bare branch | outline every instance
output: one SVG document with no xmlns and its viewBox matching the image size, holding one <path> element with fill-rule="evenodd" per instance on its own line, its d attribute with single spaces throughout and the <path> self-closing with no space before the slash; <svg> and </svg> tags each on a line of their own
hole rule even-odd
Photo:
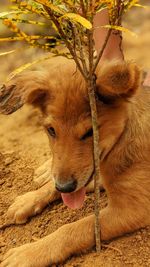
<svg viewBox="0 0 150 267">
<path fill-rule="evenodd" d="M 88 84 L 88 92 L 90 103 L 91 111 L 92 123 L 93 129 L 94 155 L 94 165 L 95 169 L 94 180 L 94 187 L 95 193 L 94 191 L 95 202 L 94 200 L 95 208 L 95 231 L 96 247 L 96 251 L 99 252 L 100 252 L 101 248 L 100 229 L 99 203 L 100 195 L 99 188 L 100 168 L 99 157 L 100 153 L 99 146 L 99 134 L 97 120 L 97 111 L 95 95 L 95 88 L 96 82 L 93 76 L 93 80 L 89 79 Z"/>
<path fill-rule="evenodd" d="M 80 4 L 82 13 L 85 18 L 86 15 L 86 8 L 83 0 L 80 0 Z"/>
<path fill-rule="evenodd" d="M 80 55 L 81 63 L 83 67 L 83 71 L 84 71 L 87 79 L 88 76 L 88 69 L 87 67 L 85 54 L 84 51 L 85 53 L 85 48 L 83 49 L 82 37 L 79 33 L 76 27 L 74 26 L 76 25 L 72 25 L 72 30 L 74 39 L 76 42 L 76 43 L 78 46 L 79 51 Z"/>
<path fill-rule="evenodd" d="M 104 42 L 102 47 L 98 55 L 94 65 L 93 72 L 95 72 L 97 66 L 102 56 L 107 44 L 111 34 L 112 30 L 113 29 L 109 29 L 107 33 L 107 35 Z"/>
<path fill-rule="evenodd" d="M 67 37 L 64 32 L 58 20 L 58 18 L 57 20 L 53 13 L 48 7 L 44 6 L 45 9 L 54 23 L 58 30 L 66 45 L 74 59 L 79 70 L 83 76 L 85 78 L 86 78 L 85 73 L 84 73 L 80 63 L 78 59 L 77 53 L 76 52 L 71 45 L 72 44 L 68 41 Z"/>
<path fill-rule="evenodd" d="M 95 231 L 96 251 L 99 253 L 101 249 L 100 224 L 100 217 L 99 215 L 100 211 L 99 206 L 100 194 L 99 190 L 100 170 L 100 162 L 99 157 L 100 153 L 99 144 L 99 132 L 98 127 L 97 112 L 97 108 L 95 96 L 96 82 L 95 75 L 93 70 L 94 58 L 94 46 L 93 33 L 93 29 L 88 31 L 88 40 L 89 60 L 89 73 L 88 88 L 88 92 L 91 110 L 92 124 L 93 130 L 93 134 L 94 162 L 94 167 L 95 171 L 94 176 L 94 194 L 95 202 L 94 200 L 95 214 Z M 92 0 L 90 3 L 92 9 L 93 2 Z M 92 21 L 93 24 L 93 15 L 91 19 Z"/>
</svg>

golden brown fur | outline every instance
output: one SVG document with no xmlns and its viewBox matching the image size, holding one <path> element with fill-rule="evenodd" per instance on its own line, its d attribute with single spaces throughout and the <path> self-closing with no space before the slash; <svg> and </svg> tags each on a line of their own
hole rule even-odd
<svg viewBox="0 0 150 267">
<path fill-rule="evenodd" d="M 103 66 L 99 66 L 97 70 L 97 90 L 96 88 L 100 142 L 100 166 L 103 184 L 108 196 L 108 206 L 100 212 L 101 230 L 101 236 L 104 241 L 135 230 L 150 224 L 150 101 L 150 90 L 140 87 L 140 71 L 134 63 L 106 62 Z M 40 107 L 43 115 L 43 124 L 45 128 L 54 127 L 57 138 L 49 137 L 52 154 L 51 169 L 51 175 L 55 181 L 65 181 L 74 175 L 78 183 L 77 190 L 86 185 L 93 171 L 92 137 L 83 138 L 87 131 L 92 127 L 86 85 L 72 61 L 61 58 L 57 60 L 51 60 L 42 70 L 21 74 L 4 87 L 0 97 L 0 107 L 2 112 L 6 114 L 11 113 L 26 102 Z M 63 261 L 71 255 L 94 247 L 94 216 L 92 215 L 79 221 L 65 225 L 52 234 L 38 241 L 9 251 L 2 262 L 2 267 L 39 267 Z M 15 223 L 24 223 L 28 217 L 40 212 L 47 203 L 59 198 L 60 194 L 56 191 L 52 182 L 48 182 L 49 175 L 48 171 L 45 185 L 36 191 L 28 193 L 18 198 L 8 211 L 8 218 Z M 42 183 L 43 168 L 39 171 Z M 18 203 L 21 207 L 18 213 Z M 87 190 L 91 190 L 90 185 Z"/>
</svg>

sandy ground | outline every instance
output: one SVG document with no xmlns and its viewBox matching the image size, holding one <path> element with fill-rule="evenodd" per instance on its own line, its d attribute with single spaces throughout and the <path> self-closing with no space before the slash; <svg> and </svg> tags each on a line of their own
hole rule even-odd
<svg viewBox="0 0 150 267">
<path fill-rule="evenodd" d="M 0 215 L 1 217 L 0 226 L 5 222 L 5 214 L 10 204 L 14 201 L 15 197 L 29 191 L 36 189 L 33 179 L 34 170 L 48 158 L 50 153 L 47 138 L 40 124 L 37 111 L 26 106 L 11 116 L 0 116 Z M 150 267 L 150 228 L 148 227 L 136 232 L 116 239 L 108 243 L 108 248 L 103 248 L 101 253 L 97 255 L 94 250 L 89 253 L 70 258 L 66 263 L 58 266 L 79 267 L 79 266 L 88 267 L 126 267 Z M 28 242 L 32 242 L 51 233 L 61 226 L 66 223 L 71 222 L 90 214 L 93 212 L 93 194 L 88 194 L 83 208 L 77 211 L 70 210 L 59 201 L 50 205 L 44 210 L 42 214 L 32 218 L 29 222 L 24 225 L 16 226 L 11 226 L 1 230 L 0 250 L 1 256 L 9 249 L 23 244 Z M 126 59 L 131 59 L 136 61 L 142 68 L 146 69 L 150 68 L 150 10 L 135 9 L 125 18 L 125 25 L 138 34 L 137 38 L 127 35 L 125 37 L 124 47 Z M 0 57 L 0 82 L 4 81 L 8 73 L 24 62 L 30 61 L 40 55 L 39 51 L 33 53 L 32 49 L 28 50 L 24 50 L 19 55 L 19 51 L 12 55 L 5 57 Z M 106 194 L 102 192 L 101 203 L 101 207 L 105 206 L 107 202 Z M 0 51 L 6 50 L 4 45 L 0 45 Z"/>
</svg>

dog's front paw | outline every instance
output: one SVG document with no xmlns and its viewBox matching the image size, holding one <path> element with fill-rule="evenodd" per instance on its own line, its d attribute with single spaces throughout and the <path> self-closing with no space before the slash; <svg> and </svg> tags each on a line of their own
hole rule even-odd
<svg viewBox="0 0 150 267">
<path fill-rule="evenodd" d="M 1 267 L 44 267 L 48 266 L 48 262 L 46 262 L 47 260 L 45 256 L 47 255 L 43 254 L 43 251 L 39 245 L 38 247 L 38 242 L 33 242 L 35 243 L 28 244 L 15 248 L 11 249 L 5 254 L 2 262 L 0 266 Z"/>
<path fill-rule="evenodd" d="M 49 160 L 48 160 L 42 165 L 38 168 L 36 170 L 34 174 L 34 182 L 36 182 L 40 187 L 42 186 L 51 180 L 51 169 L 52 159 L 51 159 Z"/>
<path fill-rule="evenodd" d="M 11 249 L 5 254 L 1 263 L 0 267 L 47 267 L 53 265 L 51 264 L 56 264 L 62 262 L 66 257 L 64 258 L 65 253 L 62 249 L 61 243 L 63 243 L 63 241 L 58 239 L 60 239 L 56 232 L 54 232 L 54 233 L 38 241 L 31 243 L 29 243 L 19 247 Z M 62 248 L 65 249 L 65 247 Z"/>
<path fill-rule="evenodd" d="M 29 217 L 33 216 L 36 214 L 40 213 L 42 210 L 47 204 L 45 200 L 42 196 L 38 190 L 37 191 L 33 191 L 17 197 L 14 202 L 9 208 L 6 215 L 8 223 L 22 224 L 26 222 L 27 221 Z"/>
</svg>

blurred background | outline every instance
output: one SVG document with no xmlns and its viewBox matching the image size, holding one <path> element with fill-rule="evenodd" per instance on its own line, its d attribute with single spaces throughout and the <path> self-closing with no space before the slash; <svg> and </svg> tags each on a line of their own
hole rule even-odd
<svg viewBox="0 0 150 267">
<path fill-rule="evenodd" d="M 138 8 L 140 7 L 132 8 L 124 17 L 123 22 L 123 26 L 136 33 L 137 37 L 131 35 L 126 33 L 122 35 L 124 40 L 123 43 L 125 58 L 128 60 L 133 60 L 137 62 L 140 66 L 146 70 L 150 68 L 150 5 L 149 0 L 141 0 L 141 5 L 147 5 L 149 8 Z M 0 42 L 0 53 L 11 50 L 17 50 L 12 54 L 6 55 L 0 57 L 0 64 L 1 68 L 0 77 L 0 82 L 4 81 L 9 73 L 13 71 L 16 68 L 24 64 L 32 61 L 44 54 L 43 50 L 30 48 L 22 42 Z M 31 34 L 41 34 L 45 31 L 49 32 L 51 27 L 47 28 L 29 24 L 27 25 L 23 25 L 25 31 Z M 12 36 L 12 32 L 4 26 L 0 20 L 0 38 L 5 37 Z M 10 3 L 9 0 L 0 0 L 0 12 L 5 11 L 8 9 Z"/>
</svg>

